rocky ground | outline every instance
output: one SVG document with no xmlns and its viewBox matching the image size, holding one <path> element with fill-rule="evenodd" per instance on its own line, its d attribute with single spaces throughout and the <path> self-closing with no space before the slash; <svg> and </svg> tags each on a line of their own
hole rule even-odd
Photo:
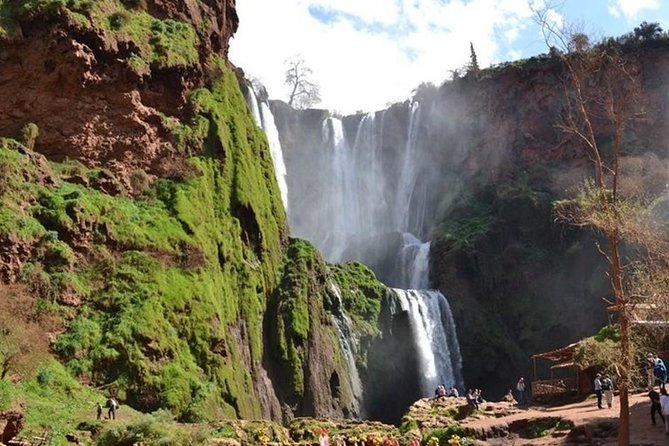
<svg viewBox="0 0 669 446">
<path fill-rule="evenodd" d="M 475 444 L 498 445 L 564 445 L 587 444 L 604 446 L 618 444 L 616 437 L 619 408 L 617 399 L 612 408 L 598 409 L 593 396 L 582 401 L 559 406 L 537 406 L 519 407 L 505 403 L 488 403 L 481 406 L 481 413 L 475 413 L 460 422 L 465 433 L 479 439 Z M 653 426 L 650 420 L 648 399 L 644 392 L 630 395 L 630 415 L 631 444 L 640 446 L 669 444 L 669 440 L 658 417 L 658 425 Z"/>
</svg>

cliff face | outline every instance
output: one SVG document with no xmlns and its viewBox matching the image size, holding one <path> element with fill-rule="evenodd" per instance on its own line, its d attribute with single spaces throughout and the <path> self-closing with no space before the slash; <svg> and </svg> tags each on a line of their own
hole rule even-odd
<svg viewBox="0 0 669 446">
<path fill-rule="evenodd" d="M 413 100 L 420 103 L 412 170 L 414 181 L 408 206 L 410 232 L 431 241 L 431 283 L 448 297 L 454 312 L 462 351 L 465 380 L 470 387 L 481 387 L 493 397 L 501 397 L 522 375 L 531 376 L 530 355 L 562 346 L 595 332 L 607 321 L 602 297 L 609 294 L 605 265 L 595 246 L 597 235 L 556 222 L 552 203 L 570 195 L 590 173 L 590 162 L 580 142 L 557 128 L 565 110 L 562 68 L 559 59 L 544 56 L 483 71 L 480 78 L 466 77 L 437 87 L 426 85 L 419 87 Z M 669 47 L 666 41 L 649 41 L 626 48 L 630 63 L 638 67 L 644 113 L 626 125 L 622 188 L 646 190 L 651 196 L 663 193 L 669 173 L 669 147 L 665 133 L 668 114 L 666 94 L 669 71 Z M 322 140 L 325 111 L 292 111 L 279 103 L 273 104 L 287 159 L 291 228 L 299 228 L 307 238 L 320 232 L 307 218 L 319 211 L 327 183 L 336 173 Z M 363 175 L 384 175 L 384 191 L 392 196 L 402 175 L 402 160 L 406 152 L 413 105 L 408 102 L 374 113 L 374 146 L 357 144 L 363 135 L 362 115 L 342 118 L 349 151 L 373 146 L 377 152 L 375 163 L 359 167 Z M 385 283 L 396 281 L 396 234 L 377 234 L 369 240 L 356 241 L 350 256 L 368 263 Z M 604 118 L 594 122 L 603 150 L 608 150 L 612 130 Z M 384 206 L 392 206 L 395 201 L 380 194 Z"/>
<path fill-rule="evenodd" d="M 233 0 L 62 1 L 0 2 L 0 84 L 6 95 L 0 107 L 0 275 L 2 282 L 25 284 L 54 322 L 50 350 L 79 380 L 109 389 L 124 403 L 144 411 L 166 408 L 185 421 L 230 417 L 282 419 L 297 415 L 354 416 L 358 410 L 347 378 L 350 367 L 343 355 L 333 316 L 338 312 L 329 284 L 337 284 L 342 295 L 369 300 L 373 309 L 385 290 L 363 266 L 345 274 L 321 261 L 317 253 L 303 242 L 290 240 L 266 137 L 253 121 L 239 87 L 241 80 L 225 60 L 229 38 L 238 26 Z M 358 314 L 349 301 L 351 315 L 359 314 L 352 335 L 364 339 L 376 337 L 374 311 Z M 364 348 L 355 352 L 364 359 Z"/>
<path fill-rule="evenodd" d="M 157 176 L 168 174 L 172 164 L 184 156 L 177 148 L 179 135 L 174 134 L 175 123 L 193 115 L 187 100 L 189 93 L 195 89 L 212 83 L 220 71 L 212 62 L 213 55 L 226 59 L 229 39 L 236 29 L 238 23 L 233 0 L 195 1 L 125 1 L 116 0 L 61 2 L 56 0 L 43 2 L 4 2 L 0 49 L 3 70 L 0 74 L 0 83 L 5 91 L 13 91 L 0 106 L 0 135 L 17 136 L 26 123 L 33 122 L 41 129 L 35 149 L 54 159 L 80 159 L 89 165 L 113 170 L 127 185 L 132 171 L 140 169 Z M 196 153 L 198 147 L 188 147 Z"/>
</svg>

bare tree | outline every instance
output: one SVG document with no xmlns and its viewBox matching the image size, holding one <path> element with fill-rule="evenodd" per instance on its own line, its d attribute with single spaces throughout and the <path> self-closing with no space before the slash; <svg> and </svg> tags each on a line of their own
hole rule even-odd
<svg viewBox="0 0 669 446">
<path fill-rule="evenodd" d="M 286 68 L 285 77 L 285 84 L 289 86 L 290 90 L 288 104 L 296 108 L 303 109 L 308 108 L 320 102 L 320 90 L 319 86 L 311 81 L 312 71 L 301 57 L 295 56 L 285 61 Z"/>
<path fill-rule="evenodd" d="M 561 50 L 552 52 L 563 61 L 565 104 L 562 121 L 557 126 L 572 137 L 575 143 L 583 147 L 592 163 L 593 175 L 575 198 L 561 203 L 557 208 L 558 216 L 569 223 L 594 229 L 601 233 L 606 241 L 604 247 L 597 243 L 597 248 L 606 261 L 613 299 L 607 301 L 610 311 L 616 314 L 620 330 L 620 352 L 617 370 L 620 396 L 620 422 L 618 434 L 618 445 L 629 446 L 629 391 L 632 371 L 631 326 L 632 313 L 637 300 L 633 292 L 636 272 L 644 270 L 638 266 L 649 264 L 648 247 L 651 238 L 641 217 L 646 204 L 637 197 L 627 197 L 620 194 L 621 162 L 624 136 L 630 121 L 637 118 L 640 111 L 639 69 L 633 58 L 622 54 L 620 47 L 612 39 L 593 46 L 585 33 L 567 31 L 549 19 L 549 9 L 535 11 L 537 20 L 542 26 L 547 46 Z M 639 256 L 646 260 L 629 262 L 621 255 L 621 246 L 626 242 L 646 247 Z M 611 144 L 606 151 L 600 143 L 601 132 L 606 132 Z"/>
</svg>

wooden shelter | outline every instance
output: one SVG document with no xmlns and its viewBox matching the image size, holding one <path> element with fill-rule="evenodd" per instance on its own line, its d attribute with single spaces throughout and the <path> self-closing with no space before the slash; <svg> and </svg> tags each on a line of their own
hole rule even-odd
<svg viewBox="0 0 669 446">
<path fill-rule="evenodd" d="M 582 370 L 574 363 L 573 358 L 578 343 L 573 343 L 564 347 L 544 353 L 538 353 L 532 356 L 534 371 L 534 379 L 531 384 L 532 394 L 533 398 L 579 395 L 589 392 L 591 387 L 590 371 Z M 543 360 L 551 362 L 550 369 L 550 379 L 539 379 L 537 375 L 537 360 Z M 561 377 L 553 377 L 558 370 Z"/>
</svg>

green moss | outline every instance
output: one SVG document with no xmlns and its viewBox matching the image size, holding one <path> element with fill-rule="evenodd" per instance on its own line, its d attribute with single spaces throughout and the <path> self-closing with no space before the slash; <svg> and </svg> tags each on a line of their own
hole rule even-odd
<svg viewBox="0 0 669 446">
<path fill-rule="evenodd" d="M 132 56 L 127 63 L 134 69 L 143 72 L 144 65 L 154 64 L 160 68 L 194 65 L 199 62 L 198 50 L 199 40 L 195 30 L 189 23 L 168 19 L 162 20 L 153 17 L 141 8 L 127 8 L 120 0 L 29 0 L 18 2 L 3 0 L 0 4 L 0 38 L 6 38 L 13 34 L 17 21 L 27 16 L 63 12 L 73 24 L 84 28 L 93 25 L 107 32 L 118 41 L 133 41 L 141 54 Z"/>
<path fill-rule="evenodd" d="M 497 220 L 490 202 L 486 196 L 470 195 L 465 194 L 460 199 L 450 214 L 439 227 L 436 238 L 447 243 L 455 250 L 472 247 L 476 242 L 489 234 Z"/>
<path fill-rule="evenodd" d="M 342 301 L 347 314 L 350 316 L 358 323 L 374 330 L 376 327 L 376 323 L 379 314 L 381 301 L 386 292 L 386 287 L 378 281 L 373 271 L 366 266 L 358 262 L 330 265 L 337 282 L 340 285 L 342 293 Z"/>
<path fill-rule="evenodd" d="M 46 429 L 52 436 L 52 446 L 64 446 L 69 444 L 65 438 L 66 434 L 76 431 L 78 425 L 85 422 L 93 422 L 96 416 L 95 409 L 96 403 L 104 404 L 106 395 L 102 392 L 89 389 L 83 386 L 69 375 L 60 364 L 52 359 L 35 371 L 34 377 L 24 380 L 17 384 L 10 381 L 0 381 L 0 410 L 6 409 L 16 404 L 28 402 L 26 406 L 26 425 L 21 435 L 28 438 L 34 435 L 41 435 Z M 139 415 L 130 408 L 123 405 L 122 409 L 124 418 L 133 419 Z"/>
<path fill-rule="evenodd" d="M 114 385 L 123 401 L 145 411 L 165 407 L 183 419 L 260 416 L 259 398 L 253 391 L 252 375 L 263 357 L 262 323 L 267 298 L 277 286 L 286 229 L 285 218 L 266 140 L 250 116 L 233 73 L 227 70 L 211 90 L 198 90 L 191 99 L 200 111 L 191 122 L 177 125 L 194 131 L 184 138 L 199 146 L 200 156 L 194 157 L 183 168 L 191 172 L 178 179 L 162 179 L 150 187 L 142 200 L 106 194 L 66 180 L 72 175 L 92 178 L 100 173 L 76 163 L 48 163 L 39 157 L 20 154 L 13 143 L 0 145 L 0 164 L 7 186 L 1 195 L 0 234 L 10 234 L 31 242 L 36 253 L 24 269 L 23 277 L 46 302 L 54 302 L 63 291 L 77 294 L 83 303 L 53 347 L 70 372 L 99 385 Z M 54 181 L 41 182 L 37 179 L 47 165 Z M 49 307 L 48 311 L 61 314 L 58 307 Z"/>
<path fill-rule="evenodd" d="M 317 299 L 323 296 L 310 295 L 314 288 L 313 274 L 317 270 L 317 266 L 324 267 L 324 263 L 311 244 L 303 240 L 297 239 L 292 239 L 288 247 L 284 263 L 281 283 L 274 298 L 276 307 L 270 311 L 277 316 L 275 320 L 271 321 L 272 343 L 280 363 L 288 371 L 289 381 L 293 394 L 297 397 L 302 397 L 304 390 L 304 365 L 306 349 L 310 326 L 310 316 L 309 299 Z"/>
<path fill-rule="evenodd" d="M 341 295 L 343 309 L 354 322 L 354 332 L 357 337 L 366 341 L 378 334 L 377 323 L 381 300 L 386 292 L 385 286 L 378 282 L 372 272 L 362 264 L 327 265 L 309 242 L 292 238 L 285 255 L 281 282 L 268 310 L 270 314 L 269 329 L 270 344 L 290 389 L 291 398 L 300 398 L 305 390 L 306 357 L 315 323 L 329 337 L 334 354 L 333 362 L 336 369 L 345 370 L 348 366 L 342 356 L 340 341 L 332 322 L 332 316 L 341 310 L 331 286 L 335 284 Z M 356 361 L 359 368 L 366 367 L 367 351 L 362 347 L 357 353 Z M 342 386 L 342 401 L 350 401 L 353 396 L 348 386 Z"/>
</svg>

